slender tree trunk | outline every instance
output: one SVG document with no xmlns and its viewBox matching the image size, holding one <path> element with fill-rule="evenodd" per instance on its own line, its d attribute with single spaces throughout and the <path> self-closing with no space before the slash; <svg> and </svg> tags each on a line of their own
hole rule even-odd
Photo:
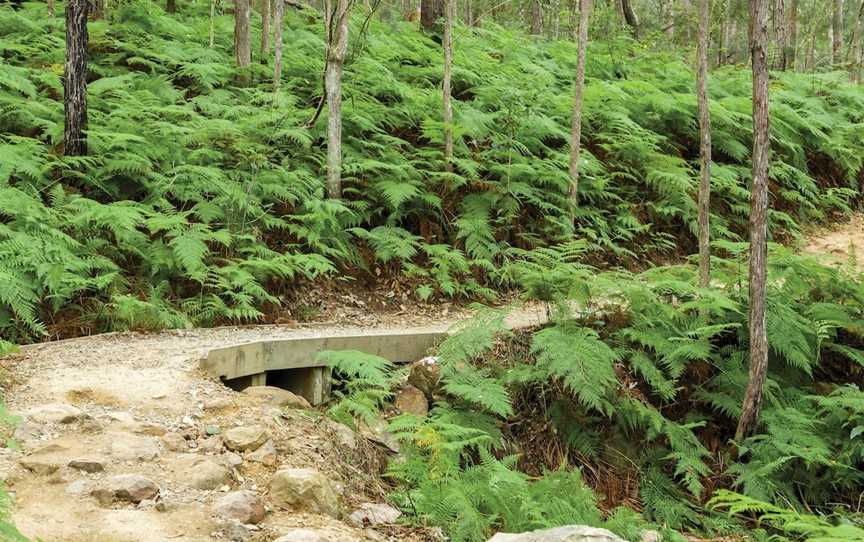
<svg viewBox="0 0 864 542">
<path fill-rule="evenodd" d="M 721 31 L 721 39 L 722 45 L 720 48 L 721 53 L 720 54 L 719 64 L 724 65 L 728 63 L 731 57 L 734 18 L 733 15 L 733 9 L 734 7 L 733 0 L 726 0 L 725 3 L 723 19 Z"/>
<path fill-rule="evenodd" d="M 47 15 L 49 18 L 53 18 L 55 14 L 55 0 L 47 0 Z"/>
<path fill-rule="evenodd" d="M 832 35 L 832 63 L 835 69 L 842 59 L 843 27 L 843 12 L 844 0 L 834 0 L 834 7 L 831 27 Z"/>
<path fill-rule="evenodd" d="M 260 50 L 261 63 L 266 62 L 267 55 L 269 51 L 270 29 L 270 0 L 261 0 L 261 12 L 262 28 Z"/>
<path fill-rule="evenodd" d="M 237 66 L 244 71 L 242 77 L 245 81 L 248 77 L 248 69 L 251 63 L 250 21 L 250 0 L 235 0 L 235 29 L 234 33 L 235 59 Z"/>
<path fill-rule="evenodd" d="M 325 84 L 328 112 L 328 126 L 327 183 L 328 197 L 336 199 L 341 198 L 342 190 L 341 181 L 342 159 L 342 75 L 345 56 L 347 50 L 348 28 L 348 0 L 335 0 L 335 10 L 333 4 L 334 0 L 326 0 L 326 22 L 328 34 L 327 60 L 325 74 Z"/>
<path fill-rule="evenodd" d="M 472 0 L 464 0 L 464 16 L 465 24 L 468 28 L 474 26 L 474 16 L 472 4 Z"/>
<path fill-rule="evenodd" d="M 87 24 L 89 5 L 88 0 L 68 0 L 66 4 L 66 55 L 64 77 L 64 153 L 68 156 L 82 156 L 87 154 L 86 132 L 88 123 L 87 102 L 87 83 L 88 33 Z"/>
<path fill-rule="evenodd" d="M 575 209 L 578 204 L 579 165 L 581 145 L 581 132 L 586 53 L 588 38 L 588 27 L 591 9 L 591 0 L 579 0 L 578 46 L 577 55 L 576 75 L 573 111 L 571 125 L 571 138 L 569 171 L 571 182 L 569 197 L 572 209 Z"/>
<path fill-rule="evenodd" d="M 452 44 L 452 35 L 453 19 L 455 15 L 455 0 L 445 0 L 445 8 L 443 42 L 444 60 L 442 90 L 443 88 L 443 118 L 444 128 L 443 132 L 444 140 L 444 157 L 446 170 L 451 173 L 453 169 L 453 114 L 451 100 Z"/>
<path fill-rule="evenodd" d="M 552 5 L 552 12 L 550 18 L 550 23 L 551 37 L 555 40 L 559 39 L 560 35 L 560 19 L 561 9 L 560 0 L 553 0 Z"/>
<path fill-rule="evenodd" d="M 785 11 L 785 0 L 773 0 L 772 5 L 772 19 L 777 51 L 774 65 L 775 69 L 782 71 L 786 71 L 788 63 L 787 58 L 788 49 L 786 27 L 787 23 L 787 19 Z"/>
<path fill-rule="evenodd" d="M 176 13 L 176 0 L 167 0 L 166 5 L 166 12 L 169 13 Z"/>
<path fill-rule="evenodd" d="M 421 0 L 420 5 L 421 5 L 420 18 L 422 28 L 428 31 L 434 29 L 435 25 L 439 18 L 443 17 L 444 13 L 444 0 Z"/>
<path fill-rule="evenodd" d="M 753 132 L 751 206 L 750 217 L 749 314 L 750 366 L 749 377 L 735 438 L 739 442 L 754 431 L 758 423 L 768 365 L 768 347 L 766 329 L 767 230 L 768 176 L 770 141 L 769 132 L 769 110 L 768 95 L 769 77 L 767 60 L 768 27 L 767 0 L 750 0 L 750 37 L 753 87 L 752 93 L 753 107 Z"/>
<path fill-rule="evenodd" d="M 795 71 L 797 67 L 798 30 L 798 0 L 790 0 L 789 19 L 788 44 L 788 53 L 787 57 L 788 67 Z"/>
<path fill-rule="evenodd" d="M 539 0 L 530 0 L 531 15 L 530 32 L 533 35 L 540 35 L 542 31 L 542 6 Z"/>
<path fill-rule="evenodd" d="M 215 44 L 215 24 L 216 8 L 216 4 L 217 0 L 210 0 L 209 40 L 209 46 L 212 50 Z"/>
<path fill-rule="evenodd" d="M 630 0 L 620 0 L 621 9 L 623 13 L 623 17 L 627 25 L 631 27 L 634 35 L 638 37 L 640 29 L 639 24 L 639 20 L 631 4 Z"/>
<path fill-rule="evenodd" d="M 274 90 L 278 90 L 281 84 L 282 68 L 283 32 L 284 4 L 284 0 L 275 0 L 274 37 L 274 69 L 273 84 Z"/>
<path fill-rule="evenodd" d="M 699 20 L 697 52 L 698 59 L 697 78 L 697 94 L 699 114 L 700 138 L 700 182 L 698 196 L 698 233 L 699 255 L 699 287 L 708 288 L 710 281 L 710 228 L 709 221 L 710 199 L 711 157 L 711 129 L 708 91 L 707 93 L 709 36 L 710 30 L 710 0 L 699 0 Z"/>
<path fill-rule="evenodd" d="M 856 12 L 856 17 L 854 21 L 852 43 L 850 50 L 850 81 L 858 83 L 861 78 L 862 39 L 862 16 L 864 16 L 864 0 L 862 0 Z"/>
</svg>

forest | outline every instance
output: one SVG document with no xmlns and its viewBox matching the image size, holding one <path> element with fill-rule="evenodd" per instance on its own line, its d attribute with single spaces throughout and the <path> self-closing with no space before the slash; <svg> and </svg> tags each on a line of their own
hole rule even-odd
<svg viewBox="0 0 864 542">
<path fill-rule="evenodd" d="M 860 213 L 864 167 L 864 0 L 122 0 L 8 1 L 0 3 L 0 356 L 13 360 L 29 345 L 111 332 L 146 333 L 303 320 L 310 290 L 399 296 L 408 307 L 466 306 L 476 311 L 432 352 L 441 370 L 426 413 L 391 414 L 408 369 L 369 352 L 322 352 L 333 374 L 334 398 L 317 413 L 360 432 L 387 414 L 388 430 L 402 449 L 376 479 L 415 540 L 485 541 L 498 532 L 519 533 L 574 524 L 604 528 L 625 540 L 864 541 L 864 281 L 851 238 L 841 259 L 801 250 L 811 235 L 847 223 Z M 19 454 L 15 428 L 23 421 L 2 405 L 14 394 L 16 363 L 0 363 L 0 421 L 7 448 Z M 15 477 L 0 492 L 0 540 L 29 540 L 15 528 Z M 544 323 L 517 330 L 505 325 L 506 315 L 525 306 L 542 306 Z M 600 538 L 536 538 L 597 542 Z"/>
</svg>

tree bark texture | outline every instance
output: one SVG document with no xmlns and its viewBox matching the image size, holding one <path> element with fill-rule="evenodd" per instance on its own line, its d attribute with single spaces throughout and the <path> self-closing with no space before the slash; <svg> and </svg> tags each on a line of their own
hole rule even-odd
<svg viewBox="0 0 864 542">
<path fill-rule="evenodd" d="M 579 164 L 581 145 L 581 132 L 586 53 L 588 38 L 588 27 L 591 10 L 591 0 L 579 0 L 578 46 L 577 53 L 576 79 L 575 84 L 573 112 L 571 122 L 571 138 L 569 172 L 571 180 L 569 197 L 572 208 L 575 209 L 578 203 Z"/>
<path fill-rule="evenodd" d="M 176 0 L 167 0 L 166 3 L 166 12 L 169 13 L 176 13 L 177 6 L 176 5 Z"/>
<path fill-rule="evenodd" d="M 639 25 L 639 20 L 637 15 L 631 4 L 630 0 L 620 0 L 624 19 L 628 26 L 630 26 L 634 35 L 638 37 L 640 28 Z"/>
<path fill-rule="evenodd" d="M 752 104 L 753 132 L 751 206 L 750 216 L 749 309 L 750 366 L 748 383 L 736 432 L 736 440 L 740 441 L 751 434 L 757 426 L 763 397 L 763 389 L 768 367 L 768 348 L 766 328 L 767 231 L 768 173 L 770 144 L 768 91 L 769 81 L 767 58 L 768 29 L 767 0 L 750 0 L 750 33 L 752 76 Z"/>
<path fill-rule="evenodd" d="M 791 68 L 794 72 L 797 68 L 798 27 L 798 0 L 790 0 L 789 12 L 788 16 L 789 20 L 788 41 L 787 68 Z"/>
<path fill-rule="evenodd" d="M 434 29 L 435 25 L 439 18 L 443 17 L 444 13 L 444 0 L 421 0 L 420 19 L 422 28 L 428 31 Z"/>
<path fill-rule="evenodd" d="M 708 69 L 708 53 L 710 26 L 710 0 L 699 0 L 699 22 L 697 52 L 698 59 L 697 74 L 697 94 L 699 114 L 700 138 L 700 181 L 698 195 L 698 233 L 699 255 L 699 286 L 706 289 L 710 282 L 710 225 L 709 220 L 710 198 L 711 158 L 712 151 L 709 101 L 707 89 Z"/>
<path fill-rule="evenodd" d="M 452 51 L 452 38 L 453 20 L 455 16 L 455 0 L 445 0 L 445 8 L 443 42 L 444 60 L 442 90 L 443 119 L 444 157 L 446 170 L 452 173 L 453 165 L 453 114 L 451 97 Z"/>
<path fill-rule="evenodd" d="M 844 0 L 834 0 L 834 4 L 831 28 L 832 32 L 832 63 L 835 67 L 841 62 L 842 58 L 843 26 L 843 14 Z"/>
<path fill-rule="evenodd" d="M 278 90 L 281 86 L 282 68 L 283 36 L 283 27 L 284 11 L 285 5 L 284 0 L 274 0 L 275 6 L 274 29 L 274 69 L 273 84 L 274 90 Z"/>
<path fill-rule="evenodd" d="M 89 0 L 68 0 L 66 6 L 66 55 L 64 73 L 64 153 L 69 156 L 82 156 L 87 154 L 86 132 L 88 123 L 87 100 L 87 82 L 88 34 L 87 23 L 89 7 Z"/>
<path fill-rule="evenodd" d="M 251 63 L 250 21 L 250 0 L 235 0 L 235 29 L 234 33 L 235 59 L 237 66 L 242 69 L 248 68 Z"/>
<path fill-rule="evenodd" d="M 533 35 L 540 35 L 542 32 L 542 6 L 540 0 L 530 0 L 531 21 L 530 26 L 530 33 Z"/>
<path fill-rule="evenodd" d="M 325 21 L 328 34 L 327 57 L 325 73 L 325 86 L 328 110 L 328 123 L 327 134 L 328 142 L 327 165 L 327 185 L 328 197 L 336 199 L 341 198 L 342 190 L 341 172 L 342 165 L 342 75 L 344 62 L 347 49 L 348 29 L 348 0 L 327 0 Z"/>
<path fill-rule="evenodd" d="M 270 0 L 261 0 L 261 9 L 262 29 L 260 49 L 260 55 L 262 63 L 266 61 L 266 58 L 269 51 L 270 35 Z"/>
</svg>

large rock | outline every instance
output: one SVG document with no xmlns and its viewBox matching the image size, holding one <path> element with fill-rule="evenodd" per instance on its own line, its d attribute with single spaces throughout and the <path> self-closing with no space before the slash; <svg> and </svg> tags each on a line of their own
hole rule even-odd
<svg viewBox="0 0 864 542">
<path fill-rule="evenodd" d="M 73 459 L 68 463 L 68 467 L 90 473 L 100 472 L 104 470 L 104 461 L 96 458 L 88 458 L 79 458 Z"/>
<path fill-rule="evenodd" d="M 115 499 L 131 502 L 136 504 L 144 500 L 151 499 L 157 496 L 159 492 L 159 487 L 151 480 L 142 476 L 130 474 L 113 476 L 107 480 L 107 488 Z"/>
<path fill-rule="evenodd" d="M 156 458 L 159 454 L 159 447 L 156 439 L 151 437 L 139 436 L 127 433 L 113 433 L 111 436 L 110 455 L 121 461 L 150 461 Z"/>
<path fill-rule="evenodd" d="M 169 432 L 163 435 L 161 439 L 164 446 L 167 450 L 175 452 L 185 452 L 189 449 L 188 443 L 182 435 L 176 432 Z"/>
<path fill-rule="evenodd" d="M 335 518 L 339 518 L 339 505 L 338 498 L 327 478 L 318 471 L 310 469 L 286 469 L 275 472 L 270 484 L 270 499 L 276 505 L 282 507 L 329 515 Z"/>
<path fill-rule="evenodd" d="M 81 410 L 73 406 L 63 403 L 41 405 L 30 409 L 27 413 L 27 418 L 35 422 L 44 424 L 53 423 L 67 424 L 77 421 L 81 416 Z"/>
<path fill-rule="evenodd" d="M 397 392 L 394 405 L 400 412 L 420 416 L 425 416 L 428 412 L 429 407 L 427 398 L 423 392 L 410 384 L 403 387 Z"/>
<path fill-rule="evenodd" d="M 393 434 L 388 431 L 388 421 L 380 417 L 373 420 L 371 424 L 367 424 L 361 421 L 359 424 L 360 432 L 363 437 L 371 441 L 382 445 L 394 453 L 399 453 L 400 449 L 400 444 Z"/>
<path fill-rule="evenodd" d="M 364 503 L 350 515 L 350 519 L 355 523 L 361 526 L 366 524 L 370 525 L 389 524 L 395 523 L 402 514 L 399 510 L 387 504 L 381 503 Z"/>
<path fill-rule="evenodd" d="M 66 447 L 55 443 L 51 443 L 43 446 L 33 451 L 30 455 L 22 457 L 19 461 L 19 464 L 26 469 L 38 475 L 49 475 L 58 471 L 69 460 L 64 456 L 69 452 Z"/>
<path fill-rule="evenodd" d="M 190 487 L 202 490 L 214 490 L 231 481 L 231 475 L 227 468 L 212 459 L 205 457 L 192 455 L 181 460 L 179 465 L 183 478 Z"/>
<path fill-rule="evenodd" d="M 626 542 L 609 530 L 590 527 L 582 525 L 565 526 L 516 534 L 498 533 L 487 542 Z"/>
<path fill-rule="evenodd" d="M 431 356 L 422 359 L 412 364 L 410 368 L 408 379 L 408 383 L 412 385 L 424 393 L 430 401 L 438 390 L 441 377 L 441 366 L 437 357 Z"/>
<path fill-rule="evenodd" d="M 271 439 L 269 440 L 253 452 L 246 457 L 250 461 L 260 463 L 270 467 L 276 466 L 278 458 L 276 449 Z"/>
<path fill-rule="evenodd" d="M 262 501 L 256 494 L 250 491 L 236 491 L 227 494 L 218 499 L 215 504 L 215 509 L 217 514 L 225 518 L 235 520 L 243 524 L 256 524 L 262 521 L 265 515 L 265 509 Z"/>
<path fill-rule="evenodd" d="M 283 407 L 307 409 L 312 407 L 308 401 L 304 398 L 295 394 L 288 390 L 272 386 L 252 386 L 243 390 L 243 393 L 252 397 L 258 398 L 271 405 L 278 407 Z"/>
<path fill-rule="evenodd" d="M 234 451 L 246 451 L 255 450 L 269 439 L 269 434 L 266 428 L 260 425 L 255 425 L 251 426 L 243 426 L 230 429 L 223 434 L 223 441 L 226 447 Z"/>
</svg>

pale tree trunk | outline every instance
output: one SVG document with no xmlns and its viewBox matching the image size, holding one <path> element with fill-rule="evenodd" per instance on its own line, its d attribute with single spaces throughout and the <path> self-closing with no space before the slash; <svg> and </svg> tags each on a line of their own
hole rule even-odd
<svg viewBox="0 0 864 542">
<path fill-rule="evenodd" d="M 662 30 L 670 40 L 674 38 L 676 23 L 675 25 L 674 6 L 674 0 L 664 0 L 661 4 L 661 15 L 660 15 L 663 26 Z"/>
<path fill-rule="evenodd" d="M 785 0 L 773 0 L 772 4 L 772 16 L 777 52 L 774 68 L 784 72 L 788 66 L 787 55 L 788 49 L 786 27 L 787 23 L 787 19 L 785 11 Z"/>
<path fill-rule="evenodd" d="M 420 5 L 421 5 L 420 18 L 422 28 L 426 30 L 432 30 L 439 18 L 443 17 L 444 13 L 444 0 L 421 0 Z"/>
<path fill-rule="evenodd" d="M 556 40 L 560 38 L 560 15 L 561 9 L 560 0 L 553 0 L 552 5 L 552 11 L 550 19 L 550 23 L 551 37 Z"/>
<path fill-rule="evenodd" d="M 707 88 L 708 70 L 708 55 L 710 24 L 710 0 L 699 0 L 699 20 L 697 54 L 698 58 L 697 79 L 697 94 L 699 114 L 700 138 L 700 180 L 698 196 L 698 233 L 699 255 L 699 287 L 708 288 L 710 281 L 710 232 L 709 221 L 710 199 L 711 155 L 711 129 L 709 103 Z"/>
<path fill-rule="evenodd" d="M 862 0 L 856 13 L 853 30 L 852 45 L 850 49 L 850 81 L 860 84 L 861 76 L 862 44 L 862 16 L 864 16 L 864 0 Z"/>
<path fill-rule="evenodd" d="M 638 37 L 640 28 L 639 27 L 639 20 L 631 4 L 630 0 L 620 0 L 621 9 L 623 14 L 623 17 L 627 25 L 631 27 L 634 35 Z"/>
<path fill-rule="evenodd" d="M 464 0 L 464 21 L 466 26 L 470 27 L 474 26 L 474 21 L 473 17 L 474 17 L 472 6 L 472 0 Z"/>
<path fill-rule="evenodd" d="M 242 70 L 247 70 L 251 63 L 250 21 L 250 0 L 235 0 L 235 30 L 234 34 L 235 56 L 235 60 L 238 67 Z M 242 76 L 246 78 L 247 74 Z"/>
<path fill-rule="evenodd" d="M 274 69 L 273 84 L 274 90 L 278 90 L 281 84 L 282 68 L 283 32 L 284 4 L 284 0 L 274 0 L 275 4 L 274 33 Z"/>
<path fill-rule="evenodd" d="M 844 0 L 834 0 L 834 7 L 831 27 L 832 35 L 832 63 L 836 69 L 842 58 L 843 26 L 843 12 Z"/>
<path fill-rule="evenodd" d="M 86 132 L 88 123 L 87 102 L 87 83 L 88 33 L 87 24 L 89 5 L 89 0 L 68 0 L 66 4 L 66 53 L 64 75 L 64 154 L 68 156 L 82 156 L 87 154 Z"/>
<path fill-rule="evenodd" d="M 573 111 L 571 125 L 571 138 L 569 172 L 571 181 L 569 197 L 573 211 L 578 204 L 579 164 L 581 145 L 582 112 L 585 72 L 586 51 L 588 39 L 588 27 L 591 9 L 591 0 L 579 0 L 578 46 L 577 55 L 576 75 Z"/>
<path fill-rule="evenodd" d="M 55 0 L 47 0 L 47 15 L 49 18 L 53 18 L 55 14 Z"/>
<path fill-rule="evenodd" d="M 327 55 L 325 74 L 325 84 L 328 112 L 328 120 L 327 135 L 328 139 L 327 168 L 327 189 L 329 197 L 335 199 L 341 198 L 342 192 L 341 181 L 342 159 L 342 75 L 345 56 L 347 50 L 348 28 L 348 0 L 334 0 L 326 0 L 325 5 L 326 12 L 325 21 L 328 34 Z"/>
<path fill-rule="evenodd" d="M 445 6 L 443 41 L 444 59 L 442 91 L 443 97 L 443 115 L 444 157 L 446 170 L 451 173 L 453 169 L 453 114 L 451 100 L 452 45 L 452 35 L 453 19 L 455 15 L 455 0 L 445 0 Z"/>
<path fill-rule="evenodd" d="M 750 35 L 753 89 L 752 94 L 753 138 L 750 228 L 749 299 L 749 320 L 750 364 L 749 377 L 735 438 L 739 442 L 754 431 L 758 423 L 768 365 L 768 347 L 766 329 L 767 230 L 768 174 L 770 145 L 768 95 L 769 77 L 767 60 L 768 27 L 767 0 L 750 0 Z"/>
<path fill-rule="evenodd" d="M 213 48 L 215 44 L 215 27 L 216 5 L 216 0 L 210 0 L 209 40 L 209 47 Z"/>
<path fill-rule="evenodd" d="M 260 55 L 262 63 L 266 62 L 266 58 L 269 51 L 270 29 L 270 0 L 261 0 L 261 11 L 262 29 L 260 49 Z"/>
<path fill-rule="evenodd" d="M 542 6 L 539 0 L 530 0 L 531 15 L 530 32 L 533 35 L 540 35 L 542 31 Z"/>
<path fill-rule="evenodd" d="M 798 30 L 798 0 L 790 0 L 789 18 L 788 45 L 788 52 L 787 57 L 788 67 L 795 71 L 797 67 Z"/>
<path fill-rule="evenodd" d="M 725 0 L 724 14 L 721 31 L 721 42 L 719 64 L 724 65 L 728 63 L 731 57 L 731 49 L 733 33 L 732 31 L 734 22 L 733 11 L 734 5 L 732 0 Z"/>
</svg>

